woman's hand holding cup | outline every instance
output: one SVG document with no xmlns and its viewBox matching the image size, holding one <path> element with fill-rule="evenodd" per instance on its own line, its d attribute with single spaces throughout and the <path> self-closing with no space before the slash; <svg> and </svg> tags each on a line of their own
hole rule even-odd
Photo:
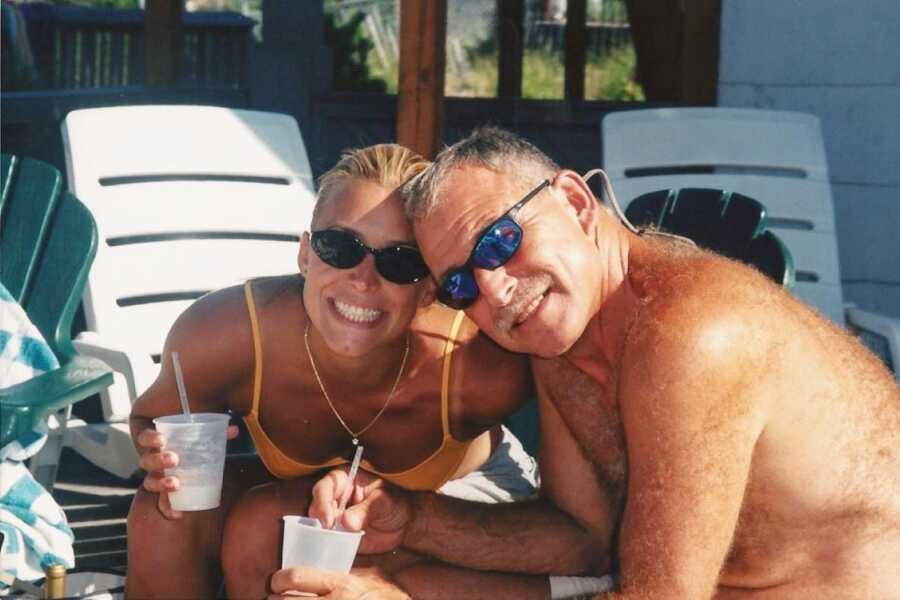
<svg viewBox="0 0 900 600">
<path fill-rule="evenodd" d="M 169 500 L 168 494 L 177 491 L 179 487 L 179 479 L 173 475 L 165 475 L 164 469 L 178 466 L 179 457 L 174 451 L 166 450 L 166 440 L 164 435 L 152 428 L 148 428 L 140 432 L 136 440 L 140 456 L 139 461 L 139 467 L 147 473 L 142 484 L 145 490 L 152 493 L 158 494 L 157 508 L 165 518 L 172 520 L 180 519 L 183 515 L 182 511 L 172 509 Z M 227 438 L 232 439 L 238 436 L 239 430 L 238 426 L 230 425 L 227 431 Z"/>
<path fill-rule="evenodd" d="M 339 468 L 331 471 L 321 478 L 313 488 L 313 496 L 308 513 L 310 517 L 318 518 L 325 528 L 333 527 L 336 521 L 347 531 L 366 531 L 362 539 L 359 552 L 366 554 L 382 553 L 394 550 L 400 546 L 412 516 L 411 504 L 408 493 L 368 473 L 358 472 L 352 491 L 347 469 Z M 347 507 L 342 514 L 338 514 L 338 507 L 343 494 L 351 494 Z"/>
</svg>

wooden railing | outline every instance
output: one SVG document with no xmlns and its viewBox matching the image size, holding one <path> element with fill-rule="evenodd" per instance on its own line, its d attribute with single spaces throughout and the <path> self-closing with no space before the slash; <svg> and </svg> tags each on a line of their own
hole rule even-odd
<svg viewBox="0 0 900 600">
<path fill-rule="evenodd" d="M 139 85 L 144 83 L 144 13 L 139 10 L 98 9 L 85 7 L 23 4 L 21 9 L 27 23 L 37 76 L 31 89 L 66 89 L 99 88 Z M 245 88 L 247 84 L 247 59 L 252 41 L 251 30 L 255 21 L 238 13 L 228 12 L 197 12 L 184 14 L 179 76 L 175 85 L 193 87 Z"/>
</svg>

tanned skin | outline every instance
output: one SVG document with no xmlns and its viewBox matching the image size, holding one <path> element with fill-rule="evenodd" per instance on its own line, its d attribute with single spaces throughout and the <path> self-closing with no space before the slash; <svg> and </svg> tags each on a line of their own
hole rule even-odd
<svg viewBox="0 0 900 600">
<path fill-rule="evenodd" d="M 455 312 L 430 302 L 426 282 L 408 287 L 389 283 L 376 272 L 371 255 L 353 269 L 337 270 L 318 260 L 303 237 L 299 265 L 310 276 L 290 275 L 255 280 L 253 288 L 262 341 L 263 368 L 260 422 L 271 440 L 287 456 L 305 464 L 319 464 L 335 456 L 352 457 L 353 445 L 320 392 L 303 346 L 309 305 L 313 302 L 329 332 L 325 341 L 314 328 L 309 337 L 320 374 L 341 416 L 356 430 L 367 424 L 384 404 L 398 370 L 408 330 L 410 351 L 403 378 L 382 417 L 362 437 L 367 459 L 381 471 L 398 472 L 413 467 L 432 454 L 441 443 L 440 386 L 446 340 Z M 133 504 L 128 521 L 129 563 L 128 594 L 130 598 L 215 597 L 223 562 L 228 595 L 237 598 L 265 598 L 267 580 L 280 564 L 280 517 L 284 514 L 305 514 L 315 476 L 270 483 L 247 492 L 254 485 L 275 480 L 256 460 L 228 464 L 222 505 L 216 510 L 178 513 L 170 509 L 167 493 L 178 485 L 160 472 L 177 461 L 152 426 L 153 417 L 181 412 L 170 354 L 178 351 L 193 412 L 232 412 L 239 417 L 249 412 L 254 382 L 254 354 L 250 319 L 241 285 L 212 293 L 197 301 L 177 321 L 166 340 L 159 377 L 132 408 L 131 427 L 143 468 L 149 473 Z M 492 428 L 529 396 L 531 387 L 527 357 L 503 351 L 467 320 L 458 335 L 459 346 L 453 357 L 449 430 L 457 440 L 475 440 L 455 476 L 461 476 L 480 466 L 492 451 Z M 368 244 L 378 248 L 398 241 L 415 242 L 397 197 L 379 185 L 357 180 L 330 202 L 320 217 L 320 227 L 339 226 L 353 229 Z M 335 299 L 384 311 L 378 331 L 344 324 L 328 302 Z M 395 569 L 409 562 L 405 557 L 391 554 L 383 562 Z"/>
<path fill-rule="evenodd" d="M 541 401 L 543 426 L 567 430 L 583 461 L 558 465 L 558 474 L 542 469 L 542 476 L 562 480 L 551 497 L 579 522 L 610 523 L 620 588 L 603 598 L 677 599 L 900 598 L 900 392 L 891 374 L 860 342 L 751 268 L 673 240 L 631 233 L 599 205 L 582 178 L 569 170 L 550 175 L 553 184 L 515 217 L 525 231 L 521 248 L 507 264 L 493 271 L 474 270 L 482 296 L 466 312 L 480 328 L 507 349 L 530 354 Z M 374 490 L 348 513 L 345 522 L 379 533 L 384 529 L 408 547 L 449 562 L 476 568 L 518 570 L 525 555 L 543 555 L 544 548 L 524 548 L 520 542 L 530 523 L 512 506 L 473 506 L 450 499 L 403 493 L 386 485 Z M 423 254 L 438 280 L 449 269 L 464 262 L 478 234 L 528 189 L 523 179 L 466 164 L 452 172 L 442 186 L 442 204 L 414 226 Z"/>
</svg>

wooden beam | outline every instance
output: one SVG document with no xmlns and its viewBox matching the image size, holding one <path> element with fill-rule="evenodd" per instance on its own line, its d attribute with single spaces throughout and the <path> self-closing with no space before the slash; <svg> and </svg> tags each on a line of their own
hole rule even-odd
<svg viewBox="0 0 900 600">
<path fill-rule="evenodd" d="M 682 46 L 680 55 L 681 61 L 681 90 L 680 99 L 683 104 L 698 106 L 715 106 L 717 98 L 718 66 L 720 39 L 721 0 L 693 0 L 684 5 Z"/>
<path fill-rule="evenodd" d="M 447 0 L 401 0 L 400 11 L 400 51 L 397 132 L 397 141 L 430 159 L 435 157 L 442 142 L 444 114 L 443 108 L 447 7 Z"/>
<path fill-rule="evenodd" d="M 502 97 L 522 97 L 522 74 L 524 43 L 524 21 L 525 11 L 524 0 L 496 0 L 496 11 L 498 19 L 498 41 L 499 45 L 498 60 L 498 77 L 497 96 Z"/>
<path fill-rule="evenodd" d="M 144 32 L 145 86 L 157 88 L 172 88 L 178 79 L 183 33 L 182 24 L 183 0 L 146 0 L 144 17 L 145 25 Z"/>
<path fill-rule="evenodd" d="M 638 79 L 643 88 L 646 99 L 651 102 L 676 103 L 680 101 L 681 85 L 680 57 L 683 35 L 680 0 L 656 0 L 649 2 L 642 0 L 625 0 L 628 12 L 632 39 L 636 51 Z"/>
<path fill-rule="evenodd" d="M 565 33 L 565 80 L 564 84 L 565 94 L 565 99 L 583 100 L 585 95 L 586 41 L 586 8 L 587 0 L 568 0 L 567 5 Z"/>
</svg>

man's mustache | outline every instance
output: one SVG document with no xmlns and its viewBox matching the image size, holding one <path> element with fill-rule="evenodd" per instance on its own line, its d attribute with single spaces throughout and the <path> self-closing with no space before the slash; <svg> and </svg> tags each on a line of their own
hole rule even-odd
<svg viewBox="0 0 900 600">
<path fill-rule="evenodd" d="M 494 320 L 494 328 L 504 333 L 508 333 L 527 307 L 539 296 L 543 295 L 553 282 L 549 274 L 540 274 L 518 280 L 512 301 L 499 309 Z"/>
</svg>

